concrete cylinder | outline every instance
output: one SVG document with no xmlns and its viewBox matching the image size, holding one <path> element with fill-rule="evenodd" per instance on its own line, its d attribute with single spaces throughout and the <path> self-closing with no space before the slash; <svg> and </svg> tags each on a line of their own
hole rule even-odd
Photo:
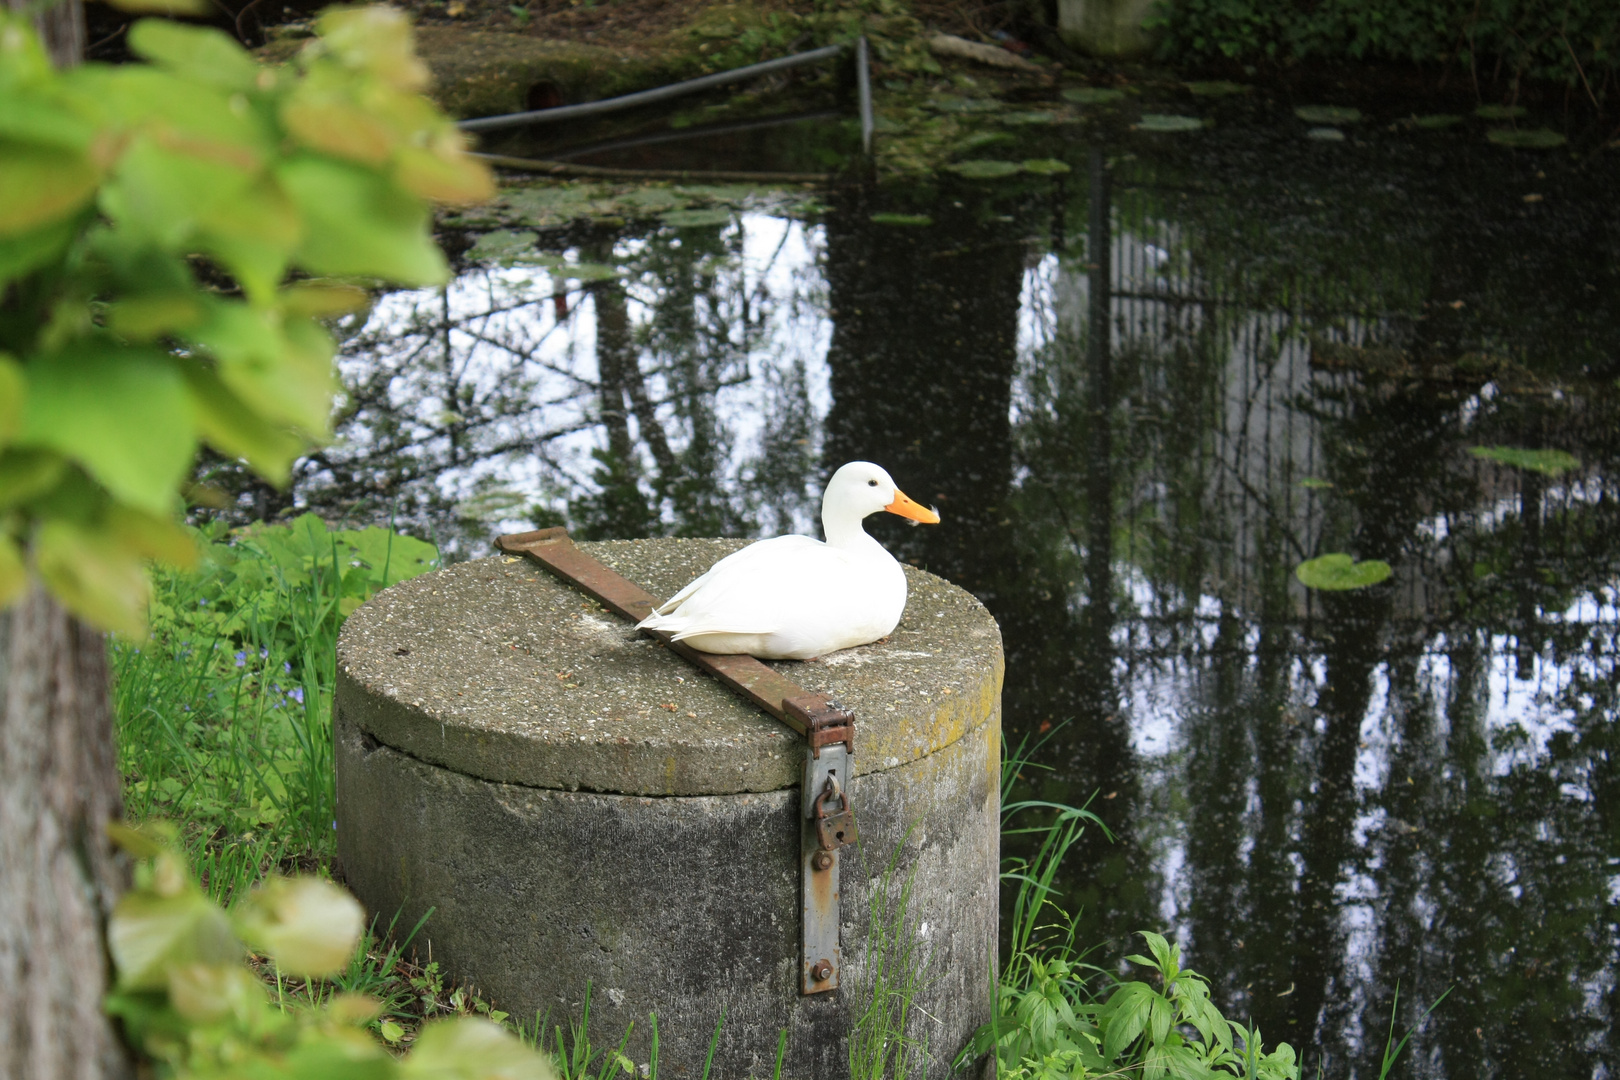
<svg viewBox="0 0 1620 1080">
<path fill-rule="evenodd" d="M 912 882 L 906 932 L 926 962 L 907 1034 L 927 1043 L 929 1077 L 947 1077 L 951 1057 L 990 1013 L 997 957 L 1001 648 L 997 625 L 972 596 L 937 577 L 908 567 L 910 602 L 891 639 L 813 661 L 773 664 L 806 689 L 830 692 L 858 717 L 853 801 L 862 843 L 843 855 L 841 912 L 844 973 L 838 992 L 800 996 L 799 784 L 804 739 L 528 560 L 502 556 L 456 565 L 386 589 L 348 618 L 339 642 L 335 712 L 338 850 L 346 881 L 371 912 L 406 928 L 433 909 L 416 945 L 516 1018 L 578 1021 L 589 985 L 591 1040 L 614 1047 L 634 1023 L 626 1053 L 647 1062 L 651 1014 L 657 1014 L 661 1076 L 699 1077 L 716 1023 L 725 1015 L 711 1075 L 718 1080 L 770 1075 L 781 1029 L 788 1030 L 787 1078 L 846 1076 L 850 1030 L 873 999 L 872 899 L 891 859 L 897 868 L 877 906 L 891 914 L 902 884 Z M 656 595 L 669 595 L 740 543 L 714 540 L 646 540 L 582 545 L 598 559 Z"/>
</svg>

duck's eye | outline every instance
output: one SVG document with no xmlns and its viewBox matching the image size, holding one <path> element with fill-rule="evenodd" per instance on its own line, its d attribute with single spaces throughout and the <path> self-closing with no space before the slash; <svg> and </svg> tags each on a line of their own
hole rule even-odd
<svg viewBox="0 0 1620 1080">
<path fill-rule="evenodd" d="M 877 487 L 879 482 L 874 479 L 869 479 L 868 485 L 872 487 Z"/>
</svg>

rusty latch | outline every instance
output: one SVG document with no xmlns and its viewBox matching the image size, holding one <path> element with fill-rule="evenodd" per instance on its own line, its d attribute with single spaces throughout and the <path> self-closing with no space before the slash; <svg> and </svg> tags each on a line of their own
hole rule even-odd
<svg viewBox="0 0 1620 1080">
<path fill-rule="evenodd" d="M 815 800 L 814 819 L 819 847 L 824 851 L 834 851 L 840 847 L 854 843 L 858 840 L 858 832 L 849 800 L 835 774 L 828 777 L 823 793 Z M 829 812 L 828 802 L 835 802 L 836 810 Z"/>
</svg>

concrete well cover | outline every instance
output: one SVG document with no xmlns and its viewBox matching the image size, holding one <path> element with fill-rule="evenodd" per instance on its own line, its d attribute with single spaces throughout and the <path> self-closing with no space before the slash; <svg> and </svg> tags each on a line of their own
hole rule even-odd
<svg viewBox="0 0 1620 1080">
<path fill-rule="evenodd" d="M 391 587 L 355 612 L 346 623 L 338 645 L 338 674 L 345 717 L 382 744 L 466 776 L 532 787 L 640 795 L 711 795 L 782 790 L 799 783 L 803 739 L 574 589 L 526 559 L 501 556 L 461 564 Z M 891 639 L 809 662 L 781 661 L 773 665 L 807 689 L 831 693 L 857 716 L 857 776 L 894 768 L 951 745 L 997 710 L 1003 666 L 999 632 L 988 612 L 966 592 L 933 575 L 908 566 L 909 599 L 904 616 Z M 745 542 L 720 540 L 607 541 L 581 545 L 600 561 L 659 597 L 667 596 Z"/>
</svg>

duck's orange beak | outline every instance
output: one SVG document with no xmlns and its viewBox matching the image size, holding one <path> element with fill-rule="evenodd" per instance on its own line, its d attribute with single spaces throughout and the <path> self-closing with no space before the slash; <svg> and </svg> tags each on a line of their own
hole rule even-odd
<svg viewBox="0 0 1620 1080">
<path fill-rule="evenodd" d="M 939 523 L 940 517 L 936 511 L 922 506 L 896 488 L 894 500 L 883 509 L 887 511 L 920 523 L 929 524 Z"/>
</svg>

